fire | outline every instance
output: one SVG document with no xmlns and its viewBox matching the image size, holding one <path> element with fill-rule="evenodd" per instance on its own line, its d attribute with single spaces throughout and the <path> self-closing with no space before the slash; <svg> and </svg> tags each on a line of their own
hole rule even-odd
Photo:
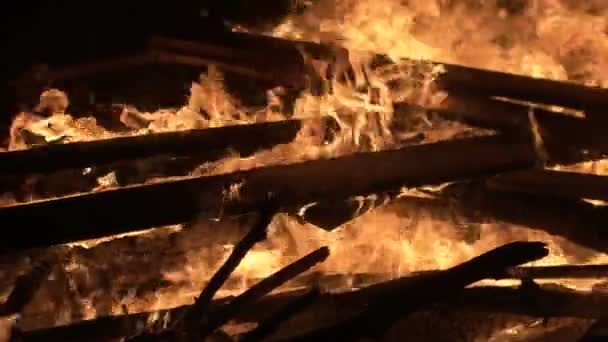
<svg viewBox="0 0 608 342">
<path fill-rule="evenodd" d="M 596 10 L 606 14 L 602 16 L 571 1 L 545 0 L 525 2 L 521 8 L 511 8 L 498 1 L 473 1 L 321 0 L 301 17 L 290 17 L 273 32 L 273 36 L 340 44 L 353 51 L 373 51 L 387 54 L 396 61 L 401 57 L 435 60 L 539 77 L 572 81 L 608 87 L 608 10 L 599 5 Z M 283 215 L 276 216 L 270 228 L 269 241 L 248 255 L 236 272 L 236 276 L 246 279 L 263 277 L 310 251 L 324 245 L 331 246 L 332 256 L 318 270 L 329 273 L 382 273 L 391 278 L 422 270 L 445 269 L 507 242 L 518 240 L 538 240 L 548 242 L 552 254 L 537 264 L 544 265 L 571 263 L 608 263 L 608 255 L 595 252 L 544 232 L 500 223 L 460 223 L 456 216 L 445 220 L 446 213 L 420 212 L 401 212 L 394 206 L 388 205 L 365 214 L 330 233 Z M 407 127 L 399 132 L 389 128 L 396 115 L 392 104 L 406 98 L 422 105 L 437 102 L 445 95 L 426 87 L 437 70 L 430 70 L 423 79 L 415 79 L 407 64 L 373 70 L 368 68 L 366 54 L 353 55 L 353 63 L 368 75 L 369 86 L 362 91 L 360 78 L 346 84 L 327 79 L 334 91 L 317 96 L 305 91 L 296 102 L 294 112 L 295 118 L 312 118 L 330 114 L 340 126 L 339 134 L 328 142 L 320 128 L 312 123 L 306 126 L 292 143 L 278 146 L 246 158 L 235 155 L 203 165 L 192 171 L 194 175 L 219 174 L 271 165 L 338 156 L 365 150 L 383 150 L 403 146 L 403 137 L 416 132 L 428 132 L 424 142 L 448 139 L 458 134 L 481 134 L 456 123 L 433 122 L 422 112 L 412 113 Z M 149 134 L 162 131 L 212 127 L 284 119 L 285 115 L 276 109 L 280 102 L 270 91 L 268 108 L 257 110 L 243 107 L 224 90 L 220 73 L 211 67 L 209 73 L 193 84 L 188 104 L 178 110 L 165 110 L 154 113 L 140 113 L 133 109 L 123 112 L 123 122 L 132 129 L 128 134 Z M 103 131 L 92 119 L 75 119 L 64 113 L 56 113 L 47 119 L 19 116 L 14 120 L 10 150 L 25 148 L 18 131 L 24 127 L 48 141 L 62 137 L 72 141 L 111 138 L 118 134 Z M 190 251 L 186 269 L 163 274 L 168 281 L 189 281 L 193 291 L 157 297 L 159 308 L 189 303 L 192 296 L 213 272 L 215 264 L 205 260 L 210 252 L 206 250 Z M 608 160 L 580 164 L 569 169 L 608 175 Z M 388 88 L 387 82 L 400 78 L 411 82 L 398 89 Z M 579 288 L 589 288 L 594 282 L 559 281 L 564 284 Z M 112 174 L 99 179 L 101 188 L 113 187 Z M 231 247 L 227 247 L 217 254 L 228 255 Z M 133 117 L 139 118 L 139 124 L 128 124 Z M 468 240 L 462 235 L 473 234 Z"/>
</svg>

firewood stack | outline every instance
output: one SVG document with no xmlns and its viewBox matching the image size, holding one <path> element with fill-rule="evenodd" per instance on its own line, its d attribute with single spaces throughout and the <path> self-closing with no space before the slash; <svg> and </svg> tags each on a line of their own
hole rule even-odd
<svg viewBox="0 0 608 342">
<path fill-rule="evenodd" d="M 28 201 L 0 206 L 0 218 L 4 231 L 0 246 L 6 261 L 31 254 L 37 265 L 20 277 L 0 310 L 4 316 L 23 315 L 13 327 L 12 338 L 26 341 L 59 340 L 102 340 L 163 341 L 215 339 L 252 341 L 271 340 L 299 341 L 377 339 L 409 339 L 439 338 L 432 330 L 412 329 L 413 323 L 430 324 L 425 312 L 453 312 L 463 308 L 473 317 L 485 312 L 546 318 L 580 319 L 581 330 L 607 319 L 608 295 L 600 286 L 590 293 L 536 283 L 536 279 L 588 278 L 606 280 L 607 265 L 519 266 L 548 256 L 547 244 L 525 241 L 509 243 L 446 270 L 430 271 L 390 280 L 390 276 L 363 274 L 356 290 L 343 292 L 327 291 L 320 285 L 332 281 L 326 274 L 313 277 L 300 275 L 328 257 L 331 251 L 325 246 L 256 283 L 238 296 L 218 300 L 213 298 L 251 248 L 265 239 L 266 229 L 275 214 L 281 212 L 329 231 L 375 209 L 403 215 L 422 210 L 455 214 L 474 222 L 502 222 L 544 231 L 600 253 L 608 253 L 608 208 L 587 200 L 608 201 L 608 178 L 600 175 L 560 171 L 548 167 L 600 160 L 608 151 L 608 138 L 604 133 L 604 113 L 608 108 L 608 90 L 426 61 L 397 61 L 375 54 L 372 65 L 377 68 L 403 63 L 416 70 L 441 69 L 429 86 L 445 95 L 438 101 L 420 103 L 409 98 L 393 103 L 396 121 L 401 113 L 416 110 L 440 120 L 461 123 L 490 133 L 429 142 L 423 137 L 383 151 L 367 151 L 250 168 L 233 172 L 191 173 L 196 167 L 236 152 L 243 156 L 284 145 L 300 137 L 303 128 L 318 127 L 324 141 L 330 139 L 337 118 L 328 116 L 282 120 L 75 142 L 47 141 L 25 149 L 0 153 L 0 172 L 7 188 L 33 175 L 42 180 L 69 171 L 75 177 L 97 177 L 112 169 L 124 177 L 110 189 L 95 190 L 82 184 L 86 192 Z M 227 219 L 258 212 L 253 226 L 191 304 L 166 311 L 125 314 L 79 321 L 74 318 L 65 326 L 37 325 L 22 312 L 56 266 L 90 252 L 66 249 L 57 245 L 194 222 L 203 216 Z M 235 33 L 231 44 L 192 42 L 166 38 L 153 38 L 148 52 L 135 58 L 96 63 L 50 72 L 51 77 L 58 80 L 136 63 L 160 63 L 199 66 L 211 64 L 223 70 L 297 91 L 304 89 L 324 92 L 329 76 L 339 82 L 356 72 L 348 66 L 349 51 L 331 46 Z M 467 287 L 483 279 L 520 279 L 520 287 Z M 153 162 L 155 171 L 168 179 L 147 184 L 137 163 Z M 232 322 L 256 322 L 258 327 L 230 336 L 218 329 Z M 419 197 L 402 189 L 446 184 L 450 184 Z M 127 248 L 138 249 L 139 238 L 125 237 L 107 244 L 126 242 Z M 287 282 L 307 288 L 269 294 Z M 371 196 L 382 201 L 353 205 L 353 198 Z M 326 64 L 327 75 L 318 75 L 311 64 Z M 148 324 L 153 316 L 166 318 L 163 324 Z M 144 211 L 133 208 L 133 203 L 144 203 Z M 552 111 L 555 105 L 569 110 Z M 178 234 L 192 234 L 192 227 Z M 229 195 L 237 187 L 238 195 Z"/>
</svg>

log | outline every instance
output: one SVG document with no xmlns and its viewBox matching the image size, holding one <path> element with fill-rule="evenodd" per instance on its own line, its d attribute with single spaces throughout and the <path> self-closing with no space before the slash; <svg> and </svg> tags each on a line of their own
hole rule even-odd
<svg viewBox="0 0 608 342">
<path fill-rule="evenodd" d="M 128 341 L 168 341 L 193 340 L 203 340 L 234 318 L 242 311 L 249 309 L 260 299 L 293 278 L 326 259 L 329 255 L 329 247 L 321 247 L 269 276 L 223 305 L 205 313 L 200 311 L 199 299 L 187 309 L 184 318 L 180 317 L 177 322 L 173 323 L 171 328 L 158 334 L 146 334 L 133 338 Z"/>
<path fill-rule="evenodd" d="M 608 154 L 608 140 L 601 130 L 603 126 L 589 120 L 546 110 L 536 108 L 533 112 L 540 128 L 540 135 L 544 146 L 550 158 L 550 162 L 560 164 L 579 162 L 591 157 L 589 153 L 581 154 L 581 150 L 597 151 L 601 154 Z M 531 131 L 529 116 L 530 107 L 524 105 L 465 94 L 461 91 L 450 91 L 448 95 L 440 104 L 434 106 L 428 110 L 438 112 L 443 118 L 461 121 L 467 124 L 510 133 L 529 135 Z M 397 107 L 407 105 L 397 103 Z"/>
<path fill-rule="evenodd" d="M 435 80 L 439 87 L 447 90 L 456 89 L 465 89 L 469 92 L 490 97 L 503 97 L 549 105 L 555 105 L 585 111 L 597 111 L 608 106 L 608 89 L 597 87 L 588 87 L 570 82 L 555 81 L 524 76 L 447 64 L 443 64 L 446 71 Z"/>
<path fill-rule="evenodd" d="M 235 246 L 232 252 L 221 267 L 216 271 L 194 303 L 185 315 L 179 319 L 173 329 L 179 329 L 185 326 L 197 326 L 204 318 L 209 316 L 211 303 L 217 292 L 226 281 L 232 273 L 255 244 L 265 239 L 268 225 L 270 224 L 277 209 L 268 205 L 260 214 L 257 220 L 247 235 L 240 241 Z"/>
<path fill-rule="evenodd" d="M 606 341 L 608 338 L 608 319 L 600 319 L 595 322 L 589 329 L 586 333 L 578 342 L 595 342 Z"/>
<path fill-rule="evenodd" d="M 346 198 L 350 196 L 425 184 L 438 184 L 448 181 L 478 177 L 532 166 L 536 161 L 536 156 L 530 144 L 515 143 L 507 144 L 502 136 L 492 136 L 465 139 L 408 147 L 398 150 L 355 154 L 339 158 L 311 161 L 282 166 L 274 166 L 207 177 L 194 177 L 154 184 L 136 186 L 8 206 L 0 208 L 0 219 L 6 231 L 0 249 L 25 249 L 105 236 L 146 228 L 181 223 L 195 219 L 198 214 L 215 215 L 221 212 L 227 215 L 255 211 L 266 199 L 268 193 L 272 193 L 282 207 L 299 206 L 323 198 Z M 223 203 L 230 186 L 239 188 L 238 197 Z M 39 230 L 31 234 L 23 234 L 25 229 L 34 229 L 40 222 L 44 222 L 49 229 Z M 146 212 L 139 212 L 130 206 L 136 203 L 145 203 Z"/>
<path fill-rule="evenodd" d="M 6 300 L 0 306 L 0 316 L 8 316 L 21 313 L 23 309 L 31 300 L 46 279 L 51 273 L 53 269 L 53 264 L 57 261 L 55 257 L 52 257 L 47 260 L 42 260 L 35 264 L 32 269 L 17 278 L 13 289 Z"/>
<path fill-rule="evenodd" d="M 467 92 L 489 97 L 503 97 L 544 104 L 551 104 L 581 110 L 598 112 L 603 108 L 608 107 L 608 89 L 596 87 L 588 87 L 573 83 L 549 80 L 473 68 L 429 61 L 416 61 L 404 59 L 401 60 L 419 66 L 442 65 L 445 71 L 436 78 L 436 83 L 440 88 L 448 90 L 458 90 L 467 89 Z M 277 56 L 276 61 L 284 60 L 286 55 L 303 50 L 309 53 L 313 58 L 326 60 L 330 62 L 341 61 L 348 61 L 348 50 L 326 45 L 307 42 L 298 42 L 282 39 L 243 33 L 236 33 L 227 37 L 226 41 L 233 41 L 231 45 L 214 42 L 191 42 L 185 45 L 182 40 L 181 48 L 192 54 L 209 55 L 209 51 L 226 51 L 225 55 L 232 56 L 240 54 L 251 56 L 251 50 L 260 51 L 257 59 L 261 59 L 265 56 L 270 57 Z M 381 63 L 392 63 L 388 57 L 376 53 L 376 59 Z M 302 59 L 294 58 L 292 64 L 297 65 L 303 63 Z M 302 70 L 302 67 L 294 67 L 294 70 Z"/>
<path fill-rule="evenodd" d="M 270 317 L 260 322 L 256 328 L 242 335 L 238 340 L 241 342 L 255 342 L 262 341 L 267 337 L 271 335 L 277 331 L 280 325 L 302 311 L 313 305 L 316 300 L 318 300 L 321 295 L 317 288 L 310 291 L 288 303 L 282 308 L 276 312 Z"/>
<path fill-rule="evenodd" d="M 437 77 L 436 83 L 440 88 L 449 90 L 449 96 L 443 103 L 432 109 L 440 111 L 452 118 L 457 117 L 474 124 L 492 128 L 529 131 L 528 106 L 491 99 L 491 97 L 509 97 L 520 100 L 545 104 L 550 104 L 597 112 L 598 108 L 605 108 L 608 104 L 608 89 L 593 88 L 566 82 L 561 82 L 446 64 L 441 64 L 445 66 L 446 72 Z M 299 51 L 304 51 L 313 58 L 321 59 L 334 63 L 338 61 L 348 61 L 348 51 L 337 47 L 305 42 L 299 42 L 247 34 L 239 34 L 234 37 L 239 43 L 230 47 L 216 42 L 194 42 L 162 37 L 157 37 L 152 40 L 152 45 L 162 49 L 220 60 L 232 60 L 226 63 L 246 64 L 250 61 L 260 60 L 266 62 L 270 60 L 283 66 L 277 68 L 283 74 L 284 84 L 305 86 L 309 81 L 296 79 L 312 77 L 303 64 Z M 608 149 L 608 140 L 601 131 L 601 127 L 586 120 L 544 110 L 536 109 L 534 114 L 539 118 L 543 139 L 546 143 L 549 154 L 557 164 L 571 159 L 573 154 L 578 156 L 578 149 L 599 149 L 605 153 Z M 274 58 L 268 59 L 267 55 L 244 50 L 255 46 L 257 51 L 273 51 Z M 407 61 L 416 65 L 439 64 L 434 62 Z M 284 66 L 287 60 L 292 62 L 292 67 Z M 386 59 L 378 54 L 377 59 Z M 564 151 L 565 147 L 574 151 Z"/>
<path fill-rule="evenodd" d="M 148 41 L 148 45 L 153 49 L 170 53 L 193 57 L 196 56 L 205 56 L 206 60 L 222 69 L 228 70 L 246 76 L 252 77 L 256 79 L 269 79 L 276 83 L 294 86 L 303 86 L 303 77 L 308 69 L 304 66 L 302 57 L 299 51 L 292 50 L 278 51 L 279 55 L 275 55 L 271 58 L 258 52 L 263 50 L 264 46 L 258 46 L 252 49 L 246 49 L 222 45 L 207 44 L 172 38 L 160 36 L 153 36 Z M 234 66 L 246 66 L 247 70 L 256 70 L 256 75 L 249 72 L 240 72 L 240 70 L 234 70 Z M 218 64 L 219 60 L 223 63 Z"/>
<path fill-rule="evenodd" d="M 156 341 L 173 340 L 181 334 L 190 331 L 209 319 L 212 300 L 216 293 L 225 283 L 228 278 L 255 244 L 265 239 L 268 225 L 269 225 L 276 212 L 276 208 L 272 205 L 267 205 L 261 213 L 249 232 L 237 243 L 229 256 L 218 270 L 214 274 L 202 291 L 195 299 L 194 303 L 177 318 L 172 321 L 168 329 L 158 333 L 148 331 L 127 340 L 132 342 L 139 341 Z"/>
<path fill-rule="evenodd" d="M 316 225 L 323 229 L 330 230 L 374 209 L 392 212 L 399 216 L 408 217 L 419 215 L 420 212 L 427 212 L 435 219 L 453 224 L 455 215 L 469 222 L 480 223 L 490 222 L 507 223 L 544 231 L 601 252 L 608 252 L 608 207 L 595 205 L 578 199 L 558 198 L 534 194 L 514 193 L 492 190 L 482 185 L 465 184 L 449 187 L 431 197 L 403 196 L 398 197 L 393 194 L 378 195 L 389 199 L 357 211 L 351 200 L 333 201 L 323 207 L 324 210 L 314 211 L 307 210 L 300 216 L 302 220 Z M 388 200 L 393 200 L 387 204 Z"/>
<path fill-rule="evenodd" d="M 463 288 L 477 281 L 488 278 L 499 278 L 503 276 L 508 268 L 543 258 L 549 253 L 544 244 L 537 242 L 514 242 L 494 249 L 455 267 L 429 275 L 420 276 L 403 283 L 395 282 L 388 287 L 394 289 L 377 297 L 366 309 L 350 318 L 332 326 L 324 328 L 286 340 L 287 341 L 326 341 L 339 336 L 340 340 L 350 341 L 363 337 L 379 337 L 399 319 L 418 309 L 422 306 L 431 304 L 440 300 L 456 296 Z"/>
<path fill-rule="evenodd" d="M 608 312 L 604 309 L 608 303 L 608 295 L 601 293 L 571 290 L 557 285 L 545 284 L 531 290 L 517 287 L 499 287 L 489 286 L 466 288 L 457 296 L 440 304 L 429 307 L 430 310 L 461 310 L 493 313 L 516 314 L 538 317 L 575 317 L 593 319 L 608 318 Z M 187 305 L 157 312 L 147 312 L 123 315 L 101 317 L 68 325 L 36 330 L 24 331 L 24 336 L 27 341 L 81 341 L 84 335 L 98 341 L 106 341 L 110 339 L 134 335 L 143 327 L 149 325 L 150 317 L 168 317 L 177 317 L 189 307 Z M 341 313 L 340 318 L 359 311 L 382 295 L 390 292 L 394 288 L 390 287 L 388 291 L 382 282 L 353 292 L 323 294 L 308 311 L 312 315 L 321 315 L 327 311 Z M 261 299 L 257 307 L 264 307 L 263 312 L 257 309 L 241 311 L 236 319 L 237 322 L 260 322 L 268 318 L 270 313 L 275 312 L 296 298 L 304 294 L 307 290 L 295 290 L 289 292 L 270 295 Z M 224 305 L 230 298 L 214 300 L 214 305 Z M 320 324 L 329 324 L 332 322 L 320 322 Z"/>
<path fill-rule="evenodd" d="M 227 304 L 212 312 L 208 320 L 201 325 L 198 330 L 202 336 L 207 336 L 226 323 L 237 316 L 242 311 L 248 309 L 252 309 L 252 306 L 260 299 L 296 276 L 308 270 L 317 264 L 325 261 L 330 254 L 329 247 L 321 247 L 271 275 L 236 297 Z"/>
<path fill-rule="evenodd" d="M 555 199 L 540 196 L 524 194 L 511 194 L 486 191 L 475 204 L 467 203 L 464 212 L 468 212 L 469 217 L 481 214 L 489 218 L 534 229 L 543 230 L 551 234 L 563 237 L 570 241 L 593 249 L 600 252 L 608 252 L 608 230 L 606 229 L 608 221 L 608 207 L 598 207 L 584 201 Z"/>
<path fill-rule="evenodd" d="M 513 268 L 508 271 L 509 276 L 517 278 L 543 279 L 552 278 L 556 279 L 571 278 L 579 278 L 608 279 L 608 265 L 604 264 L 597 264 L 595 265 L 565 265 L 543 266 L 535 266 L 519 267 Z"/>
<path fill-rule="evenodd" d="M 555 197 L 581 199 L 591 199 L 608 201 L 608 177 L 599 175 L 547 170 L 527 170 L 525 171 L 516 171 L 498 175 L 489 179 L 486 183 L 489 189 L 512 192 L 545 195 Z"/>
<path fill-rule="evenodd" d="M 25 150 L 0 153 L 0 173 L 5 174 L 44 173 L 65 169 L 93 166 L 121 161 L 167 155 L 173 157 L 195 157 L 207 159 L 220 158 L 230 148 L 246 155 L 275 145 L 292 141 L 302 126 L 302 122 L 297 120 L 279 121 L 248 125 L 241 125 L 134 136 L 65 144 L 55 144 L 39 146 Z"/>
<path fill-rule="evenodd" d="M 604 278 L 608 278 L 608 264 L 596 264 L 574 265 L 568 264 L 564 265 L 538 266 L 523 266 L 510 268 L 503 279 L 511 278 L 516 279 L 528 278 L 535 279 L 561 279 L 584 278 L 592 278 L 597 279 Z M 391 274 L 387 273 L 366 273 L 344 274 L 325 274 L 311 273 L 294 279 L 289 284 L 294 287 L 301 286 L 314 286 L 316 285 L 329 288 L 340 288 L 347 284 L 355 288 L 359 288 L 371 285 L 392 278 Z M 429 274 L 437 271 L 419 271 L 411 274 L 415 275 Z"/>
</svg>

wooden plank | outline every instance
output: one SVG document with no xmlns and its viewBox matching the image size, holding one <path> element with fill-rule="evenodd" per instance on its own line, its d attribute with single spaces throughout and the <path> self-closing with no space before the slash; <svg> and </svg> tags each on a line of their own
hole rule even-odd
<svg viewBox="0 0 608 342">
<path fill-rule="evenodd" d="M 487 136 L 421 145 L 390 151 L 361 153 L 333 159 L 316 160 L 281 166 L 274 166 L 208 177 L 195 177 L 154 184 L 136 186 L 9 206 L 0 208 L 0 220 L 5 230 L 1 245 L 3 249 L 21 249 L 45 246 L 179 223 L 191 220 L 203 213 L 213 216 L 220 213 L 239 214 L 256 210 L 266 199 L 271 192 L 282 207 L 302 205 L 324 198 L 346 198 L 352 196 L 396 189 L 404 185 L 413 186 L 486 176 L 502 172 L 529 167 L 536 163 L 536 156 L 530 144 L 516 143 L 506 143 L 503 136 Z M 238 196 L 226 197 L 234 187 L 238 189 Z M 37 229 L 42 221 L 48 229 Z M 32 234 L 23 234 L 31 230 Z"/>
<path fill-rule="evenodd" d="M 328 341 L 337 337 L 341 340 L 351 341 L 363 337 L 373 337 L 378 338 L 400 318 L 405 316 L 425 305 L 429 305 L 439 301 L 448 300 L 456 296 L 467 286 L 480 280 L 488 278 L 500 278 L 507 268 L 543 258 L 549 253 L 545 244 L 538 242 L 514 242 L 494 249 L 461 264 L 443 271 L 411 278 L 405 281 L 401 280 L 388 282 L 384 288 L 379 288 L 378 295 L 362 312 L 332 326 L 321 328 L 312 332 L 288 339 L 285 341 Z"/>
<path fill-rule="evenodd" d="M 466 89 L 467 93 L 471 93 L 487 97 L 504 97 L 543 104 L 550 104 L 582 110 L 597 112 L 608 107 L 608 89 L 596 87 L 589 87 L 569 82 L 564 82 L 467 67 L 430 61 L 418 61 L 401 59 L 405 62 L 420 66 L 441 65 L 445 71 L 436 78 L 436 84 L 441 88 L 449 90 L 459 90 Z M 289 40 L 243 33 L 234 33 L 224 41 L 233 41 L 238 43 L 230 45 L 212 41 L 206 42 L 188 42 L 180 41 L 175 44 L 192 54 L 209 55 L 209 51 L 225 51 L 224 56 L 251 55 L 253 50 L 261 51 L 257 54 L 279 61 L 284 64 L 286 56 L 295 52 L 306 51 L 314 58 L 321 59 L 331 62 L 342 61 L 348 61 L 348 51 L 342 48 L 326 45 L 307 42 L 295 42 Z M 380 54 L 375 54 L 379 64 L 393 62 L 388 58 Z M 292 64 L 297 65 L 302 64 L 304 60 L 293 57 Z M 293 70 L 301 70 L 304 68 L 300 67 Z"/>
<path fill-rule="evenodd" d="M 599 175 L 570 172 L 546 170 L 528 170 L 524 171 L 516 171 L 498 175 L 489 179 L 485 184 L 491 189 L 503 191 L 543 195 L 555 197 L 581 199 L 590 199 L 608 201 L 608 177 Z"/>
<path fill-rule="evenodd" d="M 552 317 L 575 317 L 591 319 L 608 318 L 608 313 L 605 309 L 608 305 L 608 296 L 600 292 L 577 291 L 549 284 L 533 289 L 527 289 L 515 287 L 500 287 L 488 286 L 467 288 L 451 300 L 424 310 L 433 310 L 473 311 L 491 313 L 518 314 L 541 318 Z M 146 312 L 123 315 L 100 317 L 95 319 L 78 322 L 71 325 L 52 327 L 44 329 L 26 331 L 22 334 L 27 341 L 81 341 L 85 338 L 97 341 L 105 341 L 109 339 L 135 335 L 143 327 L 150 326 L 151 317 L 158 317 L 161 322 L 164 318 L 177 317 L 189 307 L 182 306 L 171 309 L 153 312 Z M 331 294 L 323 294 L 309 310 L 309 315 L 320 316 L 327 312 L 335 313 L 336 319 L 343 319 L 349 315 L 359 311 L 387 291 L 384 282 L 355 291 Z M 272 294 L 261 299 L 257 308 L 263 306 L 264 310 L 248 310 L 240 312 L 235 321 L 240 322 L 260 322 L 267 318 L 270 314 L 306 292 L 301 290 L 295 290 L 284 293 Z M 225 304 L 231 298 L 226 298 L 213 301 L 215 306 Z M 329 325 L 334 322 L 322 322 Z"/>
<path fill-rule="evenodd" d="M 590 153 L 581 153 L 581 150 L 596 151 L 608 155 L 608 139 L 602 131 L 602 126 L 590 120 L 541 109 L 534 109 L 533 114 L 538 124 L 543 145 L 550 158 L 550 162 L 563 164 L 577 162 L 590 157 Z M 440 113 L 444 118 L 458 120 L 476 126 L 522 135 L 531 135 L 531 125 L 529 117 L 530 108 L 524 105 L 480 97 L 466 94 L 461 90 L 450 92 L 445 100 L 429 109 Z"/>
<path fill-rule="evenodd" d="M 195 157 L 209 160 L 220 157 L 226 154 L 229 148 L 245 155 L 280 144 L 292 141 L 301 128 L 304 122 L 297 120 L 286 121 L 259 123 L 260 124 L 226 126 L 222 127 L 120 137 L 108 139 L 64 144 L 53 144 L 38 146 L 24 150 L 0 153 L 0 174 L 46 173 L 64 169 L 81 168 L 122 161 L 160 156 L 181 157 Z"/>
</svg>

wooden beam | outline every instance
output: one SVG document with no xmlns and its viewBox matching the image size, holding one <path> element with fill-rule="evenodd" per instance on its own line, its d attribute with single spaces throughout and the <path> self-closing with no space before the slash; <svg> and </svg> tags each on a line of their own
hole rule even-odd
<svg viewBox="0 0 608 342">
<path fill-rule="evenodd" d="M 550 158 L 550 162 L 563 164 L 577 162 L 591 157 L 587 154 L 581 154 L 581 150 L 596 151 L 608 155 L 608 139 L 602 132 L 602 126 L 590 120 L 541 109 L 534 109 L 533 114 L 538 124 L 543 145 Z M 530 135 L 532 130 L 529 116 L 530 108 L 524 105 L 486 98 L 475 95 L 466 94 L 463 90 L 450 91 L 448 95 L 441 103 L 428 109 L 439 113 L 443 118 L 459 120 L 472 125 L 490 129 L 494 129 L 513 134 L 524 135 Z"/>
<path fill-rule="evenodd" d="M 546 170 L 527 170 L 525 171 L 516 171 L 498 175 L 491 178 L 486 182 L 488 188 L 501 191 L 543 195 L 555 197 L 582 199 L 593 199 L 597 200 L 608 201 L 608 177 L 599 175 L 570 172 Z"/>
<path fill-rule="evenodd" d="M 445 71 L 436 78 L 436 84 L 441 88 L 449 90 L 460 90 L 465 89 L 469 93 L 473 93 L 487 97 L 504 97 L 543 104 L 550 104 L 582 110 L 597 112 L 601 109 L 608 107 L 608 89 L 596 87 L 588 87 L 568 82 L 555 81 L 467 67 L 430 61 L 418 61 L 402 59 L 404 61 L 419 66 L 442 65 Z M 229 44 L 210 41 L 206 42 L 188 42 L 180 41 L 175 44 L 192 54 L 209 55 L 211 50 L 216 52 L 225 51 L 224 56 L 218 59 L 241 54 L 246 55 L 251 55 L 253 50 L 260 51 L 257 59 L 262 59 L 264 55 L 272 59 L 276 55 L 275 60 L 284 62 L 285 56 L 301 51 L 305 51 L 314 58 L 323 59 L 330 62 L 341 61 L 348 61 L 348 51 L 342 48 L 326 45 L 307 42 L 296 42 L 288 40 L 251 34 L 237 33 L 231 35 L 233 43 Z M 376 53 L 376 59 L 383 63 L 392 63 L 391 59 Z M 294 57 L 292 63 L 296 65 L 303 64 L 303 60 Z M 293 70 L 302 70 L 301 66 Z"/>
<path fill-rule="evenodd" d="M 549 284 L 533 288 L 483 286 L 467 288 L 450 300 L 423 309 L 430 311 L 440 310 L 484 312 L 495 314 L 517 314 L 541 318 L 554 317 L 576 317 L 590 319 L 608 318 L 608 313 L 605 309 L 608 305 L 608 296 L 600 292 L 577 291 Z M 105 341 L 109 339 L 135 335 L 144 327 L 149 326 L 152 317 L 158 317 L 159 322 L 165 318 L 179 317 L 189 306 L 181 306 L 172 309 L 123 315 L 100 317 L 67 325 L 27 331 L 22 332 L 26 341 L 82 341 L 83 337 L 96 341 Z M 319 316 L 328 311 L 334 313 L 335 318 L 339 320 L 359 311 L 384 294 L 393 292 L 393 287 L 387 288 L 383 282 L 358 290 L 350 292 L 322 294 L 308 311 L 308 315 Z M 263 307 L 264 311 L 256 310 L 246 310 L 239 313 L 236 322 L 261 322 L 285 305 L 307 292 L 304 290 L 295 290 L 287 292 L 269 295 L 261 299 L 257 307 Z M 229 301 L 230 297 L 213 301 L 215 306 L 222 305 Z M 318 322 L 322 324 L 330 324 L 335 322 Z"/>
<path fill-rule="evenodd" d="M 500 278 L 507 268 L 543 258 L 549 253 L 544 244 L 537 242 L 514 242 L 494 249 L 457 266 L 431 274 L 398 281 L 388 282 L 390 285 L 378 292 L 378 296 L 369 305 L 366 309 L 350 318 L 329 327 L 322 328 L 312 332 L 285 341 L 327 341 L 337 337 L 341 340 L 350 341 L 363 337 L 379 337 L 400 318 L 405 316 L 425 305 L 429 305 L 441 300 L 448 300 L 458 295 L 463 288 L 477 281 L 488 278 Z"/>
<path fill-rule="evenodd" d="M 256 124 L 227 126 L 215 128 L 203 129 L 120 137 L 108 139 L 64 144 L 52 144 L 33 147 L 29 149 L 10 152 L 0 153 L 0 174 L 6 174 L 47 173 L 63 169 L 80 168 L 136 159 L 149 158 L 159 156 L 182 157 L 195 157 L 209 160 L 220 157 L 226 154 L 228 149 L 232 149 L 245 155 L 280 144 L 292 141 L 304 123 L 297 119 L 277 122 L 269 122 Z"/>
<path fill-rule="evenodd" d="M 1 245 L 3 249 L 21 249 L 45 246 L 179 223 L 195 219 L 201 212 L 208 215 L 229 214 L 239 214 L 256 210 L 271 192 L 282 207 L 302 205 L 323 198 L 346 198 L 351 196 L 395 189 L 405 186 L 416 186 L 486 176 L 497 173 L 529 167 L 536 163 L 536 156 L 530 144 L 516 143 L 505 143 L 504 137 L 497 136 L 464 139 L 414 146 L 392 151 L 361 153 L 333 159 L 317 160 L 281 166 L 274 166 L 207 177 L 194 177 L 146 185 L 136 186 L 9 206 L 0 208 L 0 220 L 5 230 Z M 227 195 L 236 187 L 238 194 L 233 194 L 232 199 Z M 37 229 L 42 221 L 47 229 Z M 32 234 L 23 234 L 31 229 Z"/>
</svg>

